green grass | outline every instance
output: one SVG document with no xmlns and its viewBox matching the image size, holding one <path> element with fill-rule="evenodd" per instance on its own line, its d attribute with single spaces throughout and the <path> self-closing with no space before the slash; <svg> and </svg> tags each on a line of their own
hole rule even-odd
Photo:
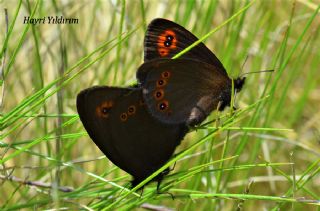
<svg viewBox="0 0 320 211">
<path fill-rule="evenodd" d="M 320 29 L 319 4 L 301 0 L 295 2 L 287 1 L 145 1 L 69 1 L 64 4 L 59 1 L 7 1 L 0 1 L 0 47 L 1 93 L 0 186 L 0 210 L 65 208 L 69 210 L 89 209 L 104 210 L 146 209 L 151 206 L 164 207 L 179 210 L 279 210 L 319 210 L 320 201 L 320 171 L 319 120 L 320 88 L 319 61 Z M 111 163 L 99 150 L 87 135 L 77 115 L 75 104 L 77 92 L 94 85 L 127 86 L 136 82 L 135 75 L 137 69 L 143 61 L 143 38 L 147 24 L 156 17 L 168 18 L 184 26 L 196 35 L 217 55 L 233 78 L 245 72 L 274 69 L 274 73 L 248 74 L 246 84 L 235 100 L 236 112 L 229 109 L 221 113 L 214 112 L 202 125 L 190 131 L 169 162 L 132 190 L 128 189 L 131 177 Z M 79 18 L 79 25 L 23 25 L 23 16 L 39 17 L 62 14 L 66 17 Z M 176 163 L 175 168 L 165 177 L 160 190 L 174 194 L 175 200 L 168 194 L 157 194 L 155 183 L 147 184 L 142 195 L 137 189 L 148 182 L 158 173 Z M 8 25 L 6 21 L 4 7 L 8 12 Z"/>
</svg>

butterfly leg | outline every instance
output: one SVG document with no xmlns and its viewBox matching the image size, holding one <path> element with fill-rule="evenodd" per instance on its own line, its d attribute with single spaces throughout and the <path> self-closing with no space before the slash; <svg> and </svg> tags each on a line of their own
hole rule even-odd
<svg viewBox="0 0 320 211">
<path fill-rule="evenodd" d="M 141 199 L 144 191 L 144 188 L 141 189 L 140 197 Z"/>
<path fill-rule="evenodd" d="M 134 178 L 131 182 L 131 189 L 135 187 L 140 183 L 143 181 L 140 179 Z M 141 195 L 142 195 L 144 188 L 144 186 L 140 187 L 137 191 L 141 190 Z"/>
<path fill-rule="evenodd" d="M 168 170 L 169 171 L 168 174 L 169 172 L 174 170 L 176 165 L 176 161 L 173 166 L 173 167 Z"/>
<path fill-rule="evenodd" d="M 162 181 L 165 175 L 167 175 L 171 170 L 172 169 L 168 168 L 166 169 L 158 175 L 157 180 L 157 194 L 169 194 L 171 197 L 173 201 L 174 199 L 174 195 L 171 193 L 167 191 L 161 192 L 160 187 Z M 175 168 L 175 163 L 174 166 Z"/>
<path fill-rule="evenodd" d="M 167 194 L 171 196 L 172 200 L 176 199 L 175 198 L 173 194 L 167 191 L 163 192 L 160 191 L 160 185 L 161 181 L 158 181 L 157 188 L 157 194 Z"/>
</svg>

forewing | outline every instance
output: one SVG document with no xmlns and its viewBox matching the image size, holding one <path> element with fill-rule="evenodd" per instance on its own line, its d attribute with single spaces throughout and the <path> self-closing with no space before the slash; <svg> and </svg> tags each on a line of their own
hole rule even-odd
<svg viewBox="0 0 320 211">
<path fill-rule="evenodd" d="M 186 29 L 183 27 L 171 21 L 164 19 L 159 18 L 153 20 L 148 26 L 144 42 L 144 62 L 149 61 L 154 59 L 163 58 L 172 58 L 172 57 L 186 48 L 199 39 Z M 227 75 L 226 71 L 223 65 L 215 55 L 202 43 L 200 43 L 189 51 L 179 58 L 198 60 L 212 65 L 217 67 L 223 74 Z"/>
</svg>

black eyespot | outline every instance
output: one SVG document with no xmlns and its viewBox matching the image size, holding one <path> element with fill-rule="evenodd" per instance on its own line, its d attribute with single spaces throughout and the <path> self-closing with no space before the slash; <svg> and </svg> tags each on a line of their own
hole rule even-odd
<svg viewBox="0 0 320 211">
<path fill-rule="evenodd" d="M 127 120 L 128 116 L 126 113 L 122 113 L 120 116 L 120 120 L 124 122 L 125 121 Z"/>
<path fill-rule="evenodd" d="M 159 80 L 158 83 L 159 87 L 160 86 L 164 84 L 164 81 L 163 80 Z"/>
<path fill-rule="evenodd" d="M 162 110 L 164 110 L 166 108 L 166 104 L 162 103 L 159 105 L 159 109 Z"/>
<path fill-rule="evenodd" d="M 157 88 L 161 88 L 165 86 L 166 86 L 167 82 L 167 80 L 166 79 L 162 77 L 161 79 L 157 80 L 156 85 Z"/>
<path fill-rule="evenodd" d="M 173 44 L 172 43 L 171 41 L 165 41 L 164 44 L 164 46 L 169 47 Z"/>
<path fill-rule="evenodd" d="M 158 89 L 157 91 L 156 89 L 153 95 L 156 100 L 161 100 L 164 96 L 164 90 L 162 89 Z"/>
<path fill-rule="evenodd" d="M 107 114 L 110 110 L 110 108 L 104 107 L 102 109 L 102 113 L 105 114 Z"/>
<path fill-rule="evenodd" d="M 160 111 L 164 111 L 168 109 L 169 104 L 168 101 L 165 100 L 163 101 L 158 104 L 158 108 Z"/>
<path fill-rule="evenodd" d="M 165 79 L 169 78 L 171 74 L 170 73 L 169 71 L 165 71 L 161 73 L 161 77 Z"/>
<path fill-rule="evenodd" d="M 136 111 L 136 107 L 134 105 L 130 105 L 132 106 L 129 106 L 128 110 L 128 114 L 131 115 L 135 113 Z"/>
<path fill-rule="evenodd" d="M 101 118 L 108 118 L 110 110 L 112 109 L 113 105 L 113 101 L 105 101 L 103 102 L 99 105 L 96 107 L 96 115 Z"/>
<path fill-rule="evenodd" d="M 167 35 L 166 38 L 166 40 L 171 41 L 175 38 L 171 35 Z"/>
</svg>

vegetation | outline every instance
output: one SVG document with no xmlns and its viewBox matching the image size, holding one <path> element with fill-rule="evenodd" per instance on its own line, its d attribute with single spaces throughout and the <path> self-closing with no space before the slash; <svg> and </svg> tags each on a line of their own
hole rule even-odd
<svg viewBox="0 0 320 211">
<path fill-rule="evenodd" d="M 317 210 L 320 204 L 320 167 L 319 122 L 320 86 L 319 63 L 320 29 L 319 4 L 304 0 L 290 1 L 195 1 L 149 1 L 145 0 L 127 1 L 123 0 L 113 1 L 28 1 L 0 1 L 1 120 L 0 159 L 0 210 L 37 209 L 99 210 L 142 209 L 162 210 L 166 208 L 180 210 L 279 210 Z M 229 74 L 234 78 L 246 72 L 274 69 L 274 73 L 249 74 L 244 87 L 234 101 L 237 110 L 227 109 L 221 113 L 213 112 L 204 124 L 191 131 L 176 150 L 176 154 L 160 171 L 176 163 L 175 167 L 161 184 L 162 195 L 157 193 L 155 183 L 148 184 L 142 193 L 136 190 L 152 178 L 146 180 L 133 190 L 129 190 L 130 176 L 115 166 L 104 156 L 87 135 L 77 115 L 75 100 L 78 92 L 93 85 L 127 86 L 136 82 L 135 74 L 137 69 L 143 62 L 143 39 L 147 24 L 156 17 L 168 18 L 184 26 L 204 41 L 223 63 Z M 77 18 L 79 24 L 23 24 L 25 17 L 42 18 L 47 16 Z"/>
</svg>

